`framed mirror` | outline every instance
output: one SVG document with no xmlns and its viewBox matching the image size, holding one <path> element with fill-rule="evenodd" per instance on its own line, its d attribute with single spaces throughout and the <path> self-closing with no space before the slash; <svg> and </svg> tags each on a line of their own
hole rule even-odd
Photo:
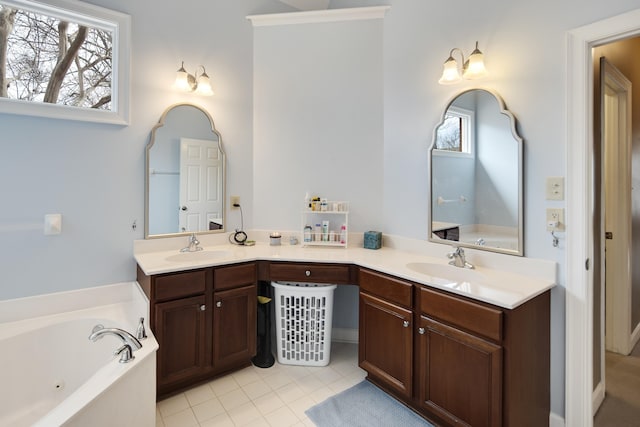
<svg viewBox="0 0 640 427">
<path fill-rule="evenodd" d="M 438 125 L 434 131 L 433 141 L 430 151 L 430 190 L 429 241 L 514 255 L 523 256 L 523 139 L 517 134 L 515 117 L 508 111 L 502 98 L 495 92 L 484 89 L 470 89 L 456 96 L 448 104 Z"/>
<path fill-rule="evenodd" d="M 207 111 L 193 104 L 182 103 L 173 105 L 164 111 L 157 125 L 152 129 L 149 143 L 146 148 L 145 213 L 145 238 L 164 237 L 195 232 L 224 232 L 226 159 L 222 146 L 221 134 L 215 129 L 213 120 Z"/>
<path fill-rule="evenodd" d="M 83 2 L 68 0 L 0 0 L 0 45 L 6 49 L 0 55 L 0 113 L 18 114 L 62 119 L 121 124 L 129 124 L 130 32 L 131 20 L 128 15 Z"/>
</svg>

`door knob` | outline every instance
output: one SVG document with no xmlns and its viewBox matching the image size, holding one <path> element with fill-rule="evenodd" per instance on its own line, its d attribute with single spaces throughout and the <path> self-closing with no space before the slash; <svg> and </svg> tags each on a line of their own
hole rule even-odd
<svg viewBox="0 0 640 427">
<path fill-rule="evenodd" d="M 181 209 L 183 211 L 187 211 L 188 210 L 187 206 L 182 206 Z"/>
<path fill-rule="evenodd" d="M 310 270 L 306 270 L 305 273 L 305 274 L 308 278 L 311 274 L 311 271 Z"/>
<path fill-rule="evenodd" d="M 422 328 L 422 327 L 418 329 L 418 333 L 422 335 L 426 334 L 425 333 L 425 328 Z"/>
<path fill-rule="evenodd" d="M 206 311 L 206 305 L 202 304 L 202 306 L 201 304 L 199 308 L 200 310 L 201 311 Z"/>
<path fill-rule="evenodd" d="M 405 321 L 407 320 L 403 321 L 403 326 L 404 328 L 408 328 L 410 323 L 408 322 L 410 321 Z"/>
<path fill-rule="evenodd" d="M 222 306 L 222 302 L 221 301 L 217 301 L 216 303 L 216 307 L 220 308 Z"/>
</svg>

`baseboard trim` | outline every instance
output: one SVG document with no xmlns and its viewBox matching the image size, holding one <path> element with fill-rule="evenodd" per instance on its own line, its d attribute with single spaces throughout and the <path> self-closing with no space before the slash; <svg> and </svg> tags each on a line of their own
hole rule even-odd
<svg viewBox="0 0 640 427">
<path fill-rule="evenodd" d="M 604 381 L 600 381 L 593 392 L 592 403 L 592 414 L 594 417 L 597 412 L 605 397 L 605 385 Z"/>
<path fill-rule="evenodd" d="M 332 328 L 332 335 L 331 340 L 337 342 L 353 343 L 358 344 L 358 329 L 334 328 Z"/>
<path fill-rule="evenodd" d="M 565 427 L 565 422 L 564 418 L 552 412 L 550 412 L 549 421 L 549 427 Z"/>
</svg>

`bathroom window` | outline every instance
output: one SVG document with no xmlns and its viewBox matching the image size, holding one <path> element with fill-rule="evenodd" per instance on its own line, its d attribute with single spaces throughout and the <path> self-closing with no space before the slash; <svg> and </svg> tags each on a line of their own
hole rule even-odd
<svg viewBox="0 0 640 427">
<path fill-rule="evenodd" d="M 29 0 L 0 0 L 0 45 L 5 45 L 7 49 L 6 56 L 0 57 L 0 112 L 70 119 L 127 124 L 128 120 L 129 44 L 130 18 L 126 15 L 81 2 L 66 0 L 47 0 L 46 4 Z"/>
<path fill-rule="evenodd" d="M 442 154 L 447 153 L 453 154 L 472 155 L 474 143 L 474 112 L 472 111 L 452 106 L 448 108 L 444 121 L 437 131 L 436 145 L 435 149 L 440 151 Z"/>
</svg>

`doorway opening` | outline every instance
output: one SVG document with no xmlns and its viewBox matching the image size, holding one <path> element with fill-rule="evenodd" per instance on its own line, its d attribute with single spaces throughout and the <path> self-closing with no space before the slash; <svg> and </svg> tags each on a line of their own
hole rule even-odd
<svg viewBox="0 0 640 427">
<path fill-rule="evenodd" d="M 594 172 L 595 180 L 594 203 L 594 329 L 594 394 L 593 398 L 594 426 L 621 425 L 640 417 L 640 398 L 636 399 L 634 394 L 625 393 L 623 389 L 634 385 L 625 378 L 625 374 L 640 372 L 640 357 L 635 360 L 637 367 L 633 368 L 633 360 L 625 360 L 638 340 L 639 322 L 632 314 L 635 306 L 640 307 L 640 291 L 633 288 L 632 276 L 638 275 L 638 264 L 633 262 L 640 252 L 640 239 L 633 239 L 632 219 L 638 226 L 640 214 L 632 209 L 632 205 L 638 205 L 638 194 L 632 190 L 632 175 L 637 182 L 640 170 L 633 171 L 633 152 L 632 145 L 633 125 L 632 108 L 634 101 L 631 78 L 640 84 L 640 66 L 635 66 L 630 59 L 634 53 L 640 51 L 640 38 L 636 37 L 618 41 L 593 48 L 595 90 L 594 103 Z"/>
<path fill-rule="evenodd" d="M 593 51 L 594 47 L 640 35 L 640 9 L 633 11 L 578 28 L 569 32 L 567 36 L 568 61 L 567 68 L 567 160 L 567 203 L 566 304 L 565 425 L 570 426 L 589 426 L 593 425 L 594 351 L 595 336 L 593 327 L 594 317 L 594 264 L 595 258 L 594 215 L 594 138 Z"/>
</svg>

